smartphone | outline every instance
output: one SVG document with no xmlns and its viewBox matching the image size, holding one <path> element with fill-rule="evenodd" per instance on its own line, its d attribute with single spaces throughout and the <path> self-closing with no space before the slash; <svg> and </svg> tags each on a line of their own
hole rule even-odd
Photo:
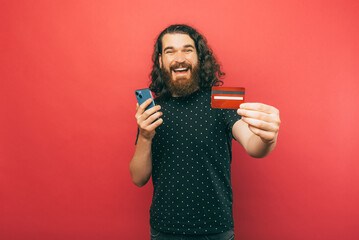
<svg viewBox="0 0 359 240">
<path fill-rule="evenodd" d="M 152 101 L 149 106 L 145 109 L 145 111 L 155 106 L 155 103 L 151 92 L 148 88 L 146 89 L 140 89 L 135 91 L 135 94 L 139 105 L 140 105 L 146 101 L 147 99 L 151 98 L 152 100 Z"/>
</svg>

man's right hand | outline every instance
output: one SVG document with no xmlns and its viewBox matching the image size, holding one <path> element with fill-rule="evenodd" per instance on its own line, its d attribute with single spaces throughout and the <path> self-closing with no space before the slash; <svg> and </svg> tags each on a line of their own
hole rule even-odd
<svg viewBox="0 0 359 240">
<path fill-rule="evenodd" d="M 139 130 L 139 137 L 141 136 L 145 138 L 145 139 L 152 140 L 155 134 L 155 130 L 158 126 L 162 124 L 163 120 L 162 118 L 158 118 L 162 115 L 162 112 L 158 112 L 161 108 L 161 106 L 157 105 L 145 111 L 146 107 L 152 102 L 152 99 L 149 99 L 142 103 L 140 107 L 137 102 L 137 104 L 135 118 L 137 119 L 137 123 Z"/>
</svg>

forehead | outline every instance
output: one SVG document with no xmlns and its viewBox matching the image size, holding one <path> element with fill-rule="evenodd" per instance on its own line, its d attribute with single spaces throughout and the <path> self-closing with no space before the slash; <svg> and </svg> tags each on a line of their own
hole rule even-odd
<svg viewBox="0 0 359 240">
<path fill-rule="evenodd" d="M 191 39 L 189 35 L 185 34 L 176 33 L 172 34 L 172 33 L 170 34 L 166 33 L 162 38 L 162 50 L 167 47 L 181 48 L 182 47 L 186 45 L 192 45 L 194 48 L 195 46 L 194 41 Z"/>
</svg>

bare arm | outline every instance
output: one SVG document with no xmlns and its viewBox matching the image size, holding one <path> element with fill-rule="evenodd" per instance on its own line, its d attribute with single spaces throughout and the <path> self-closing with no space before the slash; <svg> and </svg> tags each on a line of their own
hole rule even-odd
<svg viewBox="0 0 359 240">
<path fill-rule="evenodd" d="M 135 152 L 130 162 L 129 167 L 133 183 L 137 186 L 140 187 L 144 186 L 150 178 L 152 171 L 152 159 L 151 148 L 152 140 L 155 134 L 155 129 L 164 121 L 159 117 L 163 114 L 161 112 L 157 112 L 162 107 L 156 106 L 148 110 L 144 111 L 147 106 L 151 103 L 151 100 L 148 100 L 141 105 L 141 107 L 137 106 L 137 111 L 135 116 L 137 120 L 139 131 Z"/>
<path fill-rule="evenodd" d="M 238 111 L 238 114 L 242 115 L 242 119 L 236 122 L 233 127 L 232 130 L 233 135 L 236 140 L 241 143 L 241 144 L 249 155 L 253 157 L 260 158 L 267 156 L 275 147 L 277 140 L 278 133 L 280 124 L 279 113 L 278 109 L 271 106 L 259 103 L 246 103 L 241 105 L 241 107 Z"/>
</svg>

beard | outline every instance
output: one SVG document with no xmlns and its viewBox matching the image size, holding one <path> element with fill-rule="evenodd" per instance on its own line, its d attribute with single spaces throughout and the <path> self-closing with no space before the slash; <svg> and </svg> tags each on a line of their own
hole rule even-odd
<svg viewBox="0 0 359 240">
<path fill-rule="evenodd" d="M 162 67 L 161 70 L 161 77 L 164 79 L 165 83 L 172 95 L 175 95 L 179 97 L 184 97 L 188 96 L 197 90 L 199 87 L 200 78 L 199 73 L 199 68 L 198 64 L 192 67 L 192 65 L 185 63 L 181 64 L 178 64 L 171 66 L 169 71 L 166 69 Z M 180 67 L 187 68 L 188 68 L 191 74 L 189 79 L 185 79 L 185 77 L 176 78 L 176 80 L 172 80 L 172 73 L 173 69 L 180 68 Z"/>
</svg>

